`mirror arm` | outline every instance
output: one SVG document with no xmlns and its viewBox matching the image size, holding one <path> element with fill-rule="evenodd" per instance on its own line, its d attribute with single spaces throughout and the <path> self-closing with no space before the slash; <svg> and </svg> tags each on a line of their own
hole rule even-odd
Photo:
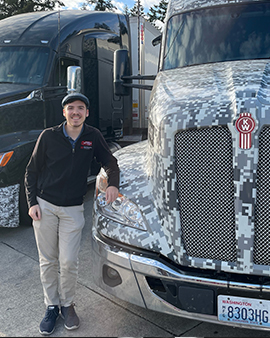
<svg viewBox="0 0 270 338">
<path fill-rule="evenodd" d="M 126 80 L 155 80 L 156 76 L 157 75 L 132 75 L 130 76 L 122 76 L 121 79 Z"/>
<path fill-rule="evenodd" d="M 136 88 L 140 89 L 149 90 L 151 91 L 153 87 L 152 85 L 137 84 L 133 84 L 123 83 L 122 86 L 132 88 Z"/>
</svg>

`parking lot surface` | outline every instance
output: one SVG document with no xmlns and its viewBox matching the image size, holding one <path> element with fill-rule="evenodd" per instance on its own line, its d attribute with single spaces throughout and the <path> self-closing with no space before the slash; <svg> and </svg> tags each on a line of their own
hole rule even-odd
<svg viewBox="0 0 270 338">
<path fill-rule="evenodd" d="M 85 202 L 85 210 L 86 224 L 83 232 L 80 256 L 79 278 L 77 284 L 76 311 L 80 318 L 81 322 L 79 329 L 72 331 L 66 330 L 63 326 L 63 319 L 59 318 L 54 332 L 50 337 L 270 337 L 270 331 L 242 329 L 207 323 L 164 314 L 152 311 L 130 304 L 111 296 L 96 286 L 93 281 L 92 272 L 94 268 L 91 251 L 91 242 L 92 208 L 94 188 L 94 184 L 90 184 Z M 42 289 L 39 277 L 39 270 L 38 255 L 32 227 L 21 224 L 18 228 L 0 228 L 0 337 L 41 337 L 38 331 L 39 324 L 45 313 Z"/>
</svg>

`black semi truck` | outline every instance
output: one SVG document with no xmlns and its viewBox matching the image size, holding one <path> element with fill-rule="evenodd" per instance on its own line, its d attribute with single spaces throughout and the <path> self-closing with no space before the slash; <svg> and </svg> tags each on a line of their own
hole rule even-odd
<svg viewBox="0 0 270 338">
<path fill-rule="evenodd" d="M 23 180 L 25 169 L 38 136 L 43 129 L 63 122 L 61 99 L 72 89 L 78 90 L 87 96 L 90 101 L 90 113 L 86 122 L 100 129 L 110 146 L 117 149 L 117 140 L 122 137 L 123 133 L 130 134 L 132 126 L 132 101 L 130 96 L 124 97 L 114 95 L 113 84 L 113 69 L 114 51 L 118 49 L 130 50 L 130 43 L 129 24 L 126 16 L 116 13 L 75 10 L 66 10 L 62 11 L 38 12 L 16 15 L 0 21 L 0 227 L 17 227 L 21 221 L 29 222 L 30 218 L 27 213 Z M 97 174 L 100 166 L 96 165 L 89 177 Z"/>
</svg>

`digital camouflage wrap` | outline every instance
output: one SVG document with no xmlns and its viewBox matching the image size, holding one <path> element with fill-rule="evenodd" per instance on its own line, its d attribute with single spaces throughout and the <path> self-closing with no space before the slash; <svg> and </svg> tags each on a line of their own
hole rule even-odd
<svg viewBox="0 0 270 338">
<path fill-rule="evenodd" d="M 19 196 L 20 186 L 21 185 L 17 184 L 16 185 L 5 187 L 0 188 L 0 211 L 2 223 L 1 224 L 2 227 L 18 227 L 19 225 Z"/>
<path fill-rule="evenodd" d="M 121 183 L 120 192 L 135 202 L 146 217 L 148 232 L 130 228 L 99 217 L 96 228 L 105 235 L 127 244 L 161 253 L 179 264 L 195 267 L 258 275 L 269 275 L 269 258 L 267 253 L 263 253 L 260 244 L 269 233 L 264 232 L 268 220 L 261 220 L 258 214 L 257 226 L 265 227 L 263 231 L 257 229 L 257 265 L 253 259 L 254 252 L 256 188 L 260 138 L 268 142 L 270 118 L 270 61 L 238 61 L 223 63 L 211 64 L 159 72 L 153 88 L 149 110 L 149 140 L 122 149 L 115 153 L 121 170 Z M 198 144 L 201 131 L 206 133 L 201 151 L 201 161 L 208 161 L 210 148 L 215 146 L 214 162 L 209 169 L 207 163 L 201 167 L 201 176 L 212 168 L 217 173 L 205 179 L 214 178 L 218 184 L 218 190 L 214 191 L 202 185 L 202 180 L 190 179 L 189 192 L 181 192 L 181 187 L 177 190 L 184 169 L 190 172 L 191 179 L 199 156 L 193 157 Z M 178 131 L 190 131 L 198 135 L 193 136 L 193 141 L 186 134 L 187 140 L 185 147 L 195 141 L 194 148 L 186 156 L 183 163 L 176 164 L 176 143 Z M 208 213 L 204 224 L 194 223 L 202 220 L 198 217 L 194 218 L 193 230 L 188 234 L 188 224 L 183 226 L 184 221 L 181 212 L 186 213 L 188 208 L 193 203 L 196 208 L 195 213 Z M 244 145 L 240 148 L 241 139 L 246 134 L 237 130 L 236 123 L 242 115 L 243 123 L 253 123 L 250 135 L 250 147 L 246 149 Z M 266 163 L 268 143 L 265 150 L 261 150 L 261 180 L 267 181 L 268 176 L 263 174 Z M 269 203 L 269 192 L 260 188 L 262 205 L 265 197 Z M 211 202 L 212 211 L 204 201 L 210 198 L 210 193 L 217 199 Z M 202 194 L 202 201 L 198 202 L 193 194 Z M 218 213 L 221 217 L 218 222 L 212 221 Z M 268 206 L 264 205 L 260 209 L 267 211 Z M 192 158 L 189 169 L 187 158 Z M 205 246 L 202 250 L 191 248 Z M 230 175 L 224 180 L 218 176 L 223 176 Z M 193 241 L 196 236 L 197 242 Z"/>
</svg>

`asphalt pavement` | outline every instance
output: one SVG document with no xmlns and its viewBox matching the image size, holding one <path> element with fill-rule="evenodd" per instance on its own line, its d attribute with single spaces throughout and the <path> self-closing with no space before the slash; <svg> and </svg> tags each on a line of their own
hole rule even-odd
<svg viewBox="0 0 270 338">
<path fill-rule="evenodd" d="M 92 259 L 91 242 L 92 208 L 94 189 L 94 184 L 90 184 L 85 203 L 85 210 L 86 224 L 84 228 L 79 259 L 80 259 L 79 273 L 75 303 L 77 313 L 81 321 L 81 325 L 77 330 L 71 331 L 66 330 L 63 325 L 63 319 L 59 318 L 54 332 L 50 337 L 270 337 L 270 331 L 242 329 L 207 323 L 164 314 L 148 310 L 125 302 L 109 295 L 94 284 L 92 273 L 94 267 Z M 45 306 L 43 302 L 43 294 L 39 276 L 39 270 L 38 255 L 32 227 L 21 224 L 18 228 L 0 228 L 0 337 L 43 337 L 38 333 L 39 324 L 45 313 Z"/>
</svg>

